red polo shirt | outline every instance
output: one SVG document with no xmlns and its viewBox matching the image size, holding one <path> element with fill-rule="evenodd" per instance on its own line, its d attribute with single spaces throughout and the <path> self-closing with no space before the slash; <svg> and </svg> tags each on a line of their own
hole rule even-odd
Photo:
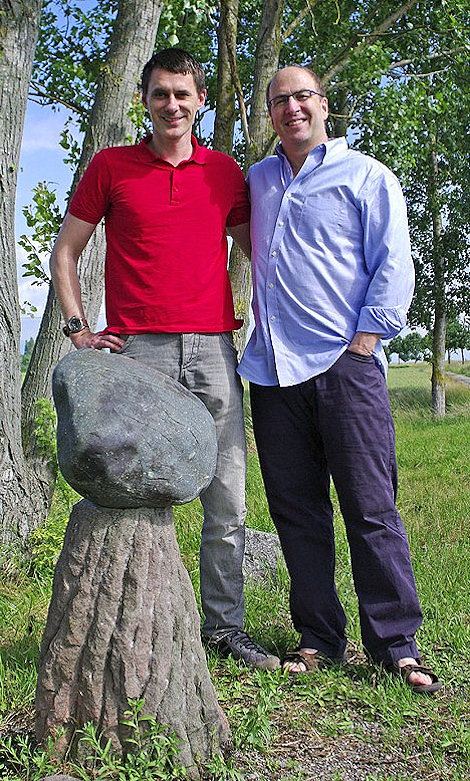
<svg viewBox="0 0 470 781">
<path fill-rule="evenodd" d="M 240 168 L 230 156 L 199 146 L 193 137 L 193 152 L 190 159 L 174 166 L 155 156 L 143 140 L 139 145 L 109 148 L 96 154 L 83 176 L 69 206 L 69 213 L 80 219 L 96 225 L 104 216 L 107 242 L 105 285 L 107 330 L 117 333 L 162 332 L 221 332 L 239 328 L 243 321 L 234 318 L 232 295 L 227 268 L 227 245 L 225 229 L 249 221 L 249 208 L 246 185 Z"/>
</svg>

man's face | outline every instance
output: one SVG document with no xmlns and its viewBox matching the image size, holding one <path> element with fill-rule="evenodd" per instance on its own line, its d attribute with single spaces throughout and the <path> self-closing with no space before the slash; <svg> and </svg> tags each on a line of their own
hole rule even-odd
<svg viewBox="0 0 470 781">
<path fill-rule="evenodd" d="M 150 114 L 154 130 L 154 137 L 166 141 L 178 141 L 183 137 L 191 132 L 197 110 L 204 104 L 206 93 L 205 89 L 198 95 L 193 75 L 174 73 L 158 68 L 152 71 L 146 93 L 142 97 L 143 102 Z"/>
<path fill-rule="evenodd" d="M 327 140 L 325 121 L 328 115 L 328 103 L 326 97 L 314 94 L 304 101 L 300 102 L 291 96 L 286 102 L 278 106 L 271 104 L 270 113 L 273 126 L 280 138 L 287 153 L 289 149 L 300 148 L 304 151 L 309 151 L 319 144 Z M 315 79 L 308 71 L 298 67 L 288 67 L 279 71 L 275 76 L 270 88 L 269 99 L 279 96 L 310 89 L 320 91 Z"/>
</svg>

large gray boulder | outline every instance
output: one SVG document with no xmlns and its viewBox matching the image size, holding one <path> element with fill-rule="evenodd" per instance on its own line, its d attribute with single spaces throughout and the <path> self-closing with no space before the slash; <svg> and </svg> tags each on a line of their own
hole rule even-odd
<svg viewBox="0 0 470 781">
<path fill-rule="evenodd" d="M 58 418 L 57 440 L 59 466 L 65 478 L 79 494 L 97 504 L 110 508 L 166 507 L 191 501 L 209 484 L 215 471 L 217 451 L 214 421 L 203 403 L 174 380 L 161 373 L 124 356 L 86 349 L 71 353 L 61 360 L 53 373 L 53 392 Z"/>
</svg>

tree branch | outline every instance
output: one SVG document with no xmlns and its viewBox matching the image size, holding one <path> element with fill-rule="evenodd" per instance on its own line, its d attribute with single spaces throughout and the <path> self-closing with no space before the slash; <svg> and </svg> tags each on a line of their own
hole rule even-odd
<svg viewBox="0 0 470 781">
<path fill-rule="evenodd" d="M 53 95 L 41 89 L 35 82 L 31 82 L 30 87 L 30 92 L 28 97 L 35 102 L 39 102 L 39 100 L 46 100 L 50 104 L 52 105 L 57 103 L 62 105 L 80 116 L 83 116 L 87 113 L 84 108 L 70 101 L 65 100 L 55 94 Z M 34 101 L 35 97 L 38 100 Z"/>
<path fill-rule="evenodd" d="M 461 53 L 467 51 L 466 47 L 457 47 L 459 48 L 441 51 L 437 52 L 425 53 L 421 56 L 426 59 L 435 59 L 439 57 L 449 56 L 454 54 Z M 394 70 L 414 63 L 414 60 L 410 58 L 392 63 L 389 69 L 389 72 Z"/>
<path fill-rule="evenodd" d="M 306 6 L 291 23 L 286 29 L 283 34 L 283 39 L 284 41 L 289 38 L 307 14 L 312 12 L 313 7 L 321 0 L 306 0 Z"/>
<path fill-rule="evenodd" d="M 227 35 L 225 40 L 233 82 L 239 106 L 243 134 L 247 145 L 251 145 L 251 140 L 248 125 L 248 120 L 246 108 L 236 62 L 236 54 L 232 42 L 229 35 Z"/>
<path fill-rule="evenodd" d="M 355 34 L 333 60 L 331 65 L 322 75 L 322 79 L 323 83 L 328 84 L 336 74 L 342 70 L 349 61 L 353 53 L 359 51 L 384 33 L 414 5 L 416 4 L 417 0 L 409 0 L 384 20 L 370 33 L 363 35 Z"/>
</svg>

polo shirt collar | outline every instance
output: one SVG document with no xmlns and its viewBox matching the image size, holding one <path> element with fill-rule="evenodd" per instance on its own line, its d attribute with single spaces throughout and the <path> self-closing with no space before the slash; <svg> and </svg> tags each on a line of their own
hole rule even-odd
<svg viewBox="0 0 470 781">
<path fill-rule="evenodd" d="M 195 136 L 191 135 L 192 152 L 191 157 L 180 164 L 196 163 L 202 165 L 206 163 L 209 151 L 204 147 L 199 144 Z M 165 163 L 166 161 L 156 155 L 149 149 L 148 144 L 152 136 L 148 135 L 140 141 L 137 147 L 140 151 L 147 162 L 154 162 Z"/>
</svg>

